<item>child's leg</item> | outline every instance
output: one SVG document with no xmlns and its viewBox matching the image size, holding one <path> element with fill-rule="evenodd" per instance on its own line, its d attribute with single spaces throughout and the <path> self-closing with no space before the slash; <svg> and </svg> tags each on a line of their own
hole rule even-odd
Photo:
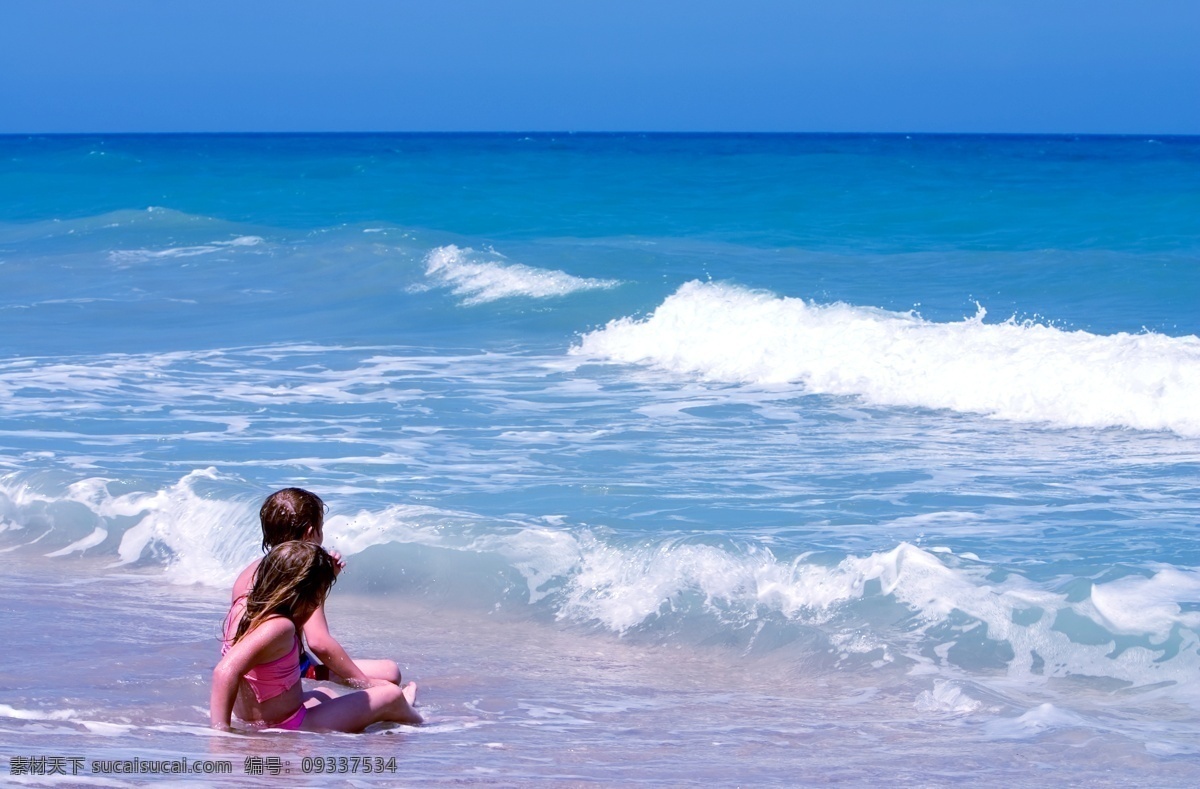
<svg viewBox="0 0 1200 789">
<path fill-rule="evenodd" d="M 302 723 L 302 729 L 312 731 L 331 731 L 358 732 L 376 722 L 386 721 L 409 724 L 420 724 L 422 719 L 412 706 L 416 693 L 416 684 L 411 682 L 402 688 L 391 684 L 380 685 L 325 700 L 321 700 L 309 707 Z"/>
<path fill-rule="evenodd" d="M 316 687 L 304 692 L 303 696 L 305 700 L 305 706 L 310 708 L 316 703 L 322 703 L 331 699 L 337 698 L 337 694 L 324 687 Z"/>
</svg>

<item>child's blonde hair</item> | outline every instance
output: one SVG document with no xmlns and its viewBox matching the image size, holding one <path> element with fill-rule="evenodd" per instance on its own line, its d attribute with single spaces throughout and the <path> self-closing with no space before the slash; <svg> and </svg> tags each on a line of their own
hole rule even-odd
<svg viewBox="0 0 1200 789">
<path fill-rule="evenodd" d="M 299 630 L 310 615 L 322 605 L 336 578 L 336 566 L 331 556 L 321 547 L 311 542 L 292 540 L 276 545 L 259 564 L 251 588 L 246 597 L 245 607 L 231 643 L 236 643 L 249 632 L 271 616 L 282 616 L 292 621 Z"/>
</svg>

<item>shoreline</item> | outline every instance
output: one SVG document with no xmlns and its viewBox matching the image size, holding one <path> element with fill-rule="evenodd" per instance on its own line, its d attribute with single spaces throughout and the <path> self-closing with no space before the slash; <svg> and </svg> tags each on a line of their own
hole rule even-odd
<svg viewBox="0 0 1200 789">
<path fill-rule="evenodd" d="M 1196 754 L 1155 754 L 1120 734 L 1072 726 L 1048 713 L 1025 730 L 1000 731 L 1014 719 L 982 712 L 923 712 L 883 688 L 862 687 L 854 694 L 832 674 L 817 678 L 789 677 L 785 665 L 758 665 L 755 676 L 736 675 L 737 666 L 703 650 L 635 645 L 613 637 L 584 635 L 530 621 L 505 621 L 408 600 L 333 594 L 330 621 L 353 655 L 395 658 L 420 688 L 418 703 L 429 723 L 416 729 L 388 725 L 362 735 L 217 734 L 208 729 L 202 712 L 207 699 L 206 660 L 216 661 L 203 632 L 210 614 L 215 634 L 223 601 L 219 589 L 157 585 L 153 576 L 83 577 L 67 583 L 35 579 L 36 566 L 0 575 L 0 587 L 20 620 L 10 645 L 15 654 L 37 657 L 38 667 L 14 673 L 2 721 L 4 758 L 56 750 L 63 732 L 71 732 L 71 747 L 90 759 L 154 758 L 232 759 L 239 770 L 247 756 L 401 756 L 405 779 L 431 783 L 576 785 L 641 781 L 666 785 L 780 782 L 807 784 L 892 780 L 929 785 L 1022 783 L 1034 768 L 1040 783 L 1128 785 L 1142 769 L 1158 785 L 1185 785 L 1200 775 Z M 50 624 L 41 635 L 81 628 L 73 643 L 48 644 L 30 626 L 39 593 L 69 590 L 40 613 Z M 124 622 L 125 632 L 116 643 L 103 647 L 106 615 Z M 258 785 L 254 777 L 238 775 L 235 784 Z M 13 713 L 42 713 L 20 721 Z M 64 671 L 73 681 L 55 684 Z"/>
</svg>

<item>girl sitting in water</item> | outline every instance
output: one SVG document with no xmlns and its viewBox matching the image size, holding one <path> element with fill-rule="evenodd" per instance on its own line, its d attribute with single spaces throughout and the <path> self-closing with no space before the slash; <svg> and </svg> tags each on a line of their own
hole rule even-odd
<svg viewBox="0 0 1200 789">
<path fill-rule="evenodd" d="M 352 659 L 330 631 L 323 607 L 319 607 L 303 626 L 303 641 L 315 657 L 309 655 L 302 644 L 300 659 L 302 676 L 309 679 L 330 680 L 362 688 L 385 681 L 400 685 L 402 676 L 395 661 L 383 659 Z M 291 540 L 302 540 L 322 545 L 325 506 L 319 496 L 306 490 L 293 487 L 280 490 L 267 497 L 260 510 L 263 553 L 276 545 Z M 231 603 L 246 594 L 252 583 L 260 561 L 255 561 L 243 570 L 235 581 L 231 597 Z M 339 573 L 344 565 L 337 552 L 330 552 Z"/>
<path fill-rule="evenodd" d="M 299 659 L 300 633 L 307 619 L 322 605 L 336 578 L 335 560 L 318 545 L 303 540 L 280 543 L 261 561 L 248 594 L 235 600 L 225 621 L 223 657 L 214 670 L 209 714 L 214 728 L 229 729 L 232 714 L 254 727 L 300 730 L 357 732 L 378 721 L 420 724 L 422 719 L 412 706 L 416 692 L 415 682 L 401 688 L 388 682 L 335 697 L 321 690 L 304 692 L 302 688 Z"/>
</svg>

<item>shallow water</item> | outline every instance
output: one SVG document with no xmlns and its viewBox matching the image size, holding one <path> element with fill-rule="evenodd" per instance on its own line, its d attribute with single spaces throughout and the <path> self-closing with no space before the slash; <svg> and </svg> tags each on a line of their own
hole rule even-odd
<svg viewBox="0 0 1200 789">
<path fill-rule="evenodd" d="M 602 636 L 548 631 L 543 625 L 391 599 L 340 593 L 329 608 L 345 641 L 359 654 L 393 654 L 420 687 L 419 703 L 429 722 L 422 727 L 379 726 L 362 735 L 275 733 L 233 736 L 214 733 L 206 727 L 207 679 L 224 601 L 221 594 L 201 588 L 162 588 L 142 573 L 103 577 L 84 583 L 48 579 L 46 562 L 7 575 L 3 592 L 16 614 L 9 648 L 15 656 L 43 651 L 47 641 L 70 641 L 80 653 L 60 658 L 54 672 L 18 663 L 5 684 L 25 706 L 3 708 L 4 757 L 28 754 L 84 756 L 83 771 L 71 783 L 122 786 L 173 780 L 191 784 L 215 782 L 213 776 L 106 776 L 91 771 L 93 760 L 228 760 L 235 770 L 221 785 L 255 785 L 278 778 L 245 774 L 247 757 L 277 757 L 290 763 L 289 781 L 313 786 L 408 782 L 578 785 L 635 782 L 664 785 L 873 783 L 889 779 L 924 785 L 947 785 L 965 780 L 996 785 L 1031 780 L 1067 785 L 1136 785 L 1145 782 L 1131 771 L 1146 770 L 1158 785 L 1186 785 L 1196 770 L 1188 754 L 1197 734 L 1187 708 L 1156 698 L 1115 702 L 1111 687 L 1074 688 L 1089 708 L 1082 715 L 1046 704 L 1013 717 L 1012 699 L 966 697 L 970 682 L 941 681 L 914 707 L 910 695 L 919 683 L 899 672 L 852 685 L 824 670 L 806 670 L 776 656 L 750 658 L 727 649 L 635 644 Z M 396 772 L 377 775 L 304 775 L 304 758 L 398 757 Z M 1157 739 L 1139 742 L 1123 732 L 1127 710 L 1147 705 L 1166 713 Z M 54 621 L 28 615 L 54 599 Z M 29 777 L 20 783 L 59 785 L 66 779 Z"/>
</svg>

